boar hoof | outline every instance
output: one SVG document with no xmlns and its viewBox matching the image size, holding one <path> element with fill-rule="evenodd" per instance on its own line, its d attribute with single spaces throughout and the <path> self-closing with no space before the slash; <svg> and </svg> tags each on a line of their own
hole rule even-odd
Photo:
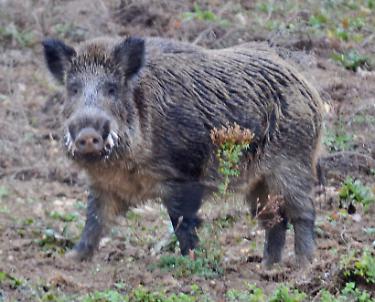
<svg viewBox="0 0 375 302">
<path fill-rule="evenodd" d="M 76 261 L 77 262 L 88 261 L 92 259 L 93 254 L 88 252 L 80 251 L 73 249 L 65 254 L 65 257 L 70 260 Z"/>
<path fill-rule="evenodd" d="M 307 269 L 312 266 L 311 265 L 313 261 L 313 256 L 299 255 L 297 255 L 296 258 L 296 265 L 297 269 Z"/>
</svg>

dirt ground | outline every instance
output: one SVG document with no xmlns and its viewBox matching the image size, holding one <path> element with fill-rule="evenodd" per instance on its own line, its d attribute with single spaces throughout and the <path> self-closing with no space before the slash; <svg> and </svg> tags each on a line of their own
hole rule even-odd
<svg viewBox="0 0 375 302">
<path fill-rule="evenodd" d="M 198 285 L 204 295 L 214 301 L 226 301 L 228 290 L 244 290 L 250 282 L 270 294 L 282 283 L 306 293 L 308 302 L 318 297 L 321 290 L 326 289 L 334 295 L 341 291 L 345 282 L 339 261 L 353 250 L 360 251 L 367 247 L 373 254 L 375 243 L 375 210 L 373 205 L 365 212 L 361 205 L 355 204 L 356 214 L 348 214 L 347 205 L 340 206 L 338 192 L 347 176 L 360 180 L 375 193 L 375 11 L 370 1 L 285 1 L 215 0 L 195 1 L 95 0 L 0 0 L 0 301 L 76 301 L 88 293 L 112 289 L 125 293 L 139 287 L 170 293 L 191 293 L 191 285 Z M 40 40 L 47 36 L 57 37 L 74 44 L 86 39 L 104 35 L 130 35 L 171 37 L 211 48 L 220 48 L 248 41 L 264 42 L 278 49 L 279 53 L 297 67 L 320 92 L 326 108 L 324 147 L 321 160 L 326 180 L 326 193 L 316 192 L 317 224 L 317 249 L 315 261 L 307 271 L 296 270 L 293 265 L 293 230 L 289 230 L 283 264 L 271 270 L 261 268 L 263 232 L 250 217 L 247 207 L 237 197 L 225 202 L 217 200 L 205 204 L 201 214 L 205 221 L 200 236 L 209 258 L 219 259 L 219 270 L 210 268 L 213 275 L 177 273 L 157 267 L 164 255 L 178 255 L 178 247 L 173 246 L 159 252 L 157 245 L 164 240 L 171 228 L 164 208 L 158 202 L 150 202 L 120 218 L 117 225 L 103 241 L 92 262 L 75 263 L 63 257 L 78 238 L 83 226 L 87 193 L 85 176 L 64 157 L 60 147 L 61 129 L 60 107 L 63 101 L 62 90 L 51 80 L 44 65 Z M 332 57 L 333 53 L 346 53 L 353 49 L 369 60 L 350 71 Z M 375 295 L 375 285 L 357 281 L 358 286 Z M 362 21 L 362 26 L 351 25 L 352 20 Z M 346 2 L 354 3 L 357 7 L 345 6 Z M 337 27 L 347 31 L 347 37 Z M 59 296 L 72 298 L 57 300 Z M 319 17 L 324 11 L 327 18 Z"/>
</svg>

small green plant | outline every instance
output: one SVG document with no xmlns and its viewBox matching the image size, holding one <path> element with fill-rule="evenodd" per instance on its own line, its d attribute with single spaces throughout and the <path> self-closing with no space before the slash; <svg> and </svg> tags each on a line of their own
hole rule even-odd
<svg viewBox="0 0 375 302">
<path fill-rule="evenodd" d="M 234 177 L 238 177 L 240 174 L 240 168 L 239 166 L 242 155 L 249 147 L 254 135 L 249 129 L 241 129 L 239 125 L 235 123 L 234 126 L 224 126 L 219 129 L 214 128 L 211 132 L 211 139 L 213 144 L 217 146 L 216 157 L 219 163 L 218 171 L 224 177 L 223 182 L 219 186 L 219 191 L 223 196 L 227 196 L 230 180 Z"/>
<path fill-rule="evenodd" d="M 3 186 L 0 186 L 0 201 L 4 198 L 9 196 L 9 192 L 7 188 Z"/>
<path fill-rule="evenodd" d="M 256 8 L 261 12 L 269 14 L 274 11 L 274 4 L 272 3 L 267 3 L 263 2 L 258 4 L 257 4 Z"/>
<path fill-rule="evenodd" d="M 13 24 L 9 24 L 8 26 L 4 27 L 0 27 L 0 41 L 3 40 L 15 40 L 20 47 L 24 48 L 29 46 L 33 43 L 35 38 L 33 33 L 29 31 L 22 31 L 17 27 Z"/>
<path fill-rule="evenodd" d="M 78 216 L 79 216 L 78 213 L 61 213 L 57 211 L 53 211 L 50 213 L 50 217 L 57 220 L 61 220 L 63 222 L 72 222 L 76 220 L 77 220 Z"/>
<path fill-rule="evenodd" d="M 199 248 L 194 251 L 194 260 L 190 257 L 179 256 L 173 255 L 164 255 L 160 257 L 159 263 L 155 266 L 162 270 L 170 271 L 176 277 L 185 277 L 193 275 L 201 276 L 209 279 L 217 277 L 223 275 L 223 269 L 221 266 L 221 256 L 217 253 L 209 253 L 208 251 L 201 248 Z M 151 269 L 156 268 L 152 265 Z"/>
<path fill-rule="evenodd" d="M 229 23 L 229 21 L 223 19 L 218 16 L 213 12 L 209 10 L 204 10 L 200 7 L 198 3 L 195 2 L 193 8 L 193 12 L 186 12 L 182 14 L 182 18 L 187 21 L 194 20 L 198 20 L 217 23 L 223 26 L 227 26 Z"/>
<path fill-rule="evenodd" d="M 231 289 L 227 291 L 226 296 L 228 300 L 228 301 L 245 302 L 262 302 L 266 301 L 266 297 L 262 289 L 257 287 L 253 284 L 249 284 L 247 289 L 246 291 L 242 291 Z"/>
<path fill-rule="evenodd" d="M 129 299 L 118 292 L 114 290 L 108 290 L 104 291 L 99 291 L 92 293 L 89 294 L 81 299 L 80 301 L 85 302 L 120 302 L 129 301 Z"/>
<path fill-rule="evenodd" d="M 228 228 L 232 226 L 236 221 L 236 217 L 232 215 L 226 215 L 223 217 L 219 217 L 213 220 L 213 224 L 217 227 L 221 229 Z"/>
<path fill-rule="evenodd" d="M 306 293 L 301 292 L 296 289 L 290 289 L 288 286 L 284 285 L 280 285 L 275 291 L 269 300 L 269 302 L 300 302 L 304 301 L 307 297 Z"/>
<path fill-rule="evenodd" d="M 363 291 L 356 287 L 355 283 L 351 282 L 345 284 L 345 286 L 337 297 L 334 296 L 326 290 L 322 290 L 320 293 L 320 302 L 350 302 L 354 301 L 361 302 L 375 302 L 375 301 L 370 295 L 367 291 L 363 290 Z"/>
<path fill-rule="evenodd" d="M 339 121 L 337 125 L 336 124 L 334 129 L 325 127 L 324 130 L 324 134 L 323 141 L 324 145 L 328 148 L 328 151 L 333 152 L 348 150 L 350 147 L 353 139 L 352 135 L 348 134 L 345 130 L 341 121 Z"/>
<path fill-rule="evenodd" d="M 358 203 L 363 205 L 365 212 L 369 207 L 369 206 L 375 202 L 375 197 L 370 188 L 362 184 L 360 180 L 354 180 L 350 177 L 347 177 L 339 190 L 339 194 L 340 200 L 349 203 L 353 202 Z"/>
<path fill-rule="evenodd" d="M 346 53 L 333 53 L 331 57 L 335 62 L 337 62 L 349 70 L 356 71 L 360 67 L 365 69 L 369 69 L 370 65 L 370 59 L 366 56 L 362 55 L 357 52 L 353 50 L 350 51 Z"/>
<path fill-rule="evenodd" d="M 367 291 L 363 290 L 363 291 L 358 288 L 356 288 L 356 284 L 353 282 L 348 282 L 342 291 L 341 297 L 344 297 L 344 299 L 342 298 L 338 301 L 349 301 L 368 302 L 374 302 L 375 300 L 371 298 L 370 294 Z"/>
<path fill-rule="evenodd" d="M 326 15 L 322 13 L 318 13 L 320 14 L 312 15 L 309 20 L 309 25 L 315 28 L 321 28 L 327 23 L 328 19 Z"/>
<path fill-rule="evenodd" d="M 164 291 L 152 291 L 141 286 L 133 290 L 127 295 L 123 297 L 120 301 L 131 302 L 214 302 L 208 297 L 207 297 L 197 285 L 193 284 L 191 287 L 191 290 L 189 294 L 183 293 L 171 293 L 169 294 Z M 105 301 L 112 302 L 112 300 L 98 300 L 101 301 Z M 92 302 L 90 300 L 84 302 Z M 118 300 L 113 300 L 116 302 Z"/>
<path fill-rule="evenodd" d="M 375 284 L 375 258 L 372 254 L 369 249 L 364 249 L 363 253 L 359 257 L 357 251 L 351 251 L 346 255 L 341 257 L 340 262 L 340 268 L 343 272 L 344 278 L 351 279 L 355 277 L 359 277 L 369 284 Z"/>
<path fill-rule="evenodd" d="M 37 240 L 37 243 L 46 251 L 56 251 L 61 254 L 66 250 L 64 249 L 69 249 L 73 247 L 74 246 L 73 242 L 69 239 L 66 238 L 52 229 L 48 228 L 46 229 L 45 229 L 41 235 L 41 238 Z"/>
<path fill-rule="evenodd" d="M 9 286 L 10 288 L 15 289 L 19 287 L 23 284 L 23 281 L 3 271 L 0 271 L 0 283 L 1 287 Z"/>
</svg>

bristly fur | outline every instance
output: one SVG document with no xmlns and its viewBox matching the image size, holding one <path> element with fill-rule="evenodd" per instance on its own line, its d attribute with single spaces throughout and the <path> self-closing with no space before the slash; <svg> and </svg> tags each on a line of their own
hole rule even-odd
<svg viewBox="0 0 375 302">
<path fill-rule="evenodd" d="M 322 104 L 318 94 L 293 67 L 285 62 L 269 49 L 248 44 L 220 50 L 207 50 L 200 47 L 175 41 L 155 38 L 145 38 L 144 43 L 139 38 L 125 42 L 118 39 L 94 40 L 81 45 L 66 72 L 67 78 L 80 74 L 84 85 L 93 79 L 100 83 L 109 80 L 118 82 L 120 89 L 114 101 L 99 97 L 66 103 L 65 116 L 69 122 L 87 110 L 88 104 L 107 114 L 120 140 L 109 157 L 94 163 L 80 163 L 90 176 L 92 196 L 90 208 L 101 218 L 98 230 L 119 211 L 151 198 L 161 198 L 167 208 L 179 239 L 182 253 L 186 253 L 197 244 L 195 227 L 202 198 L 216 189 L 220 181 L 214 154 L 214 147 L 210 139 L 210 132 L 213 128 L 235 123 L 255 134 L 242 166 L 241 175 L 232 185 L 231 189 L 243 192 L 252 208 L 267 201 L 267 195 L 282 196 L 285 201 L 282 211 L 282 220 L 275 228 L 267 229 L 264 256 L 266 265 L 280 261 L 287 221 L 291 221 L 295 229 L 295 252 L 302 262 L 312 259 L 314 244 L 313 232 L 315 213 L 311 194 L 322 123 Z M 98 223 L 88 212 L 87 225 L 76 250 L 83 259 L 97 246 L 98 238 L 93 238 L 89 229 Z M 121 56 L 113 54 L 116 47 L 124 47 Z M 184 217 L 183 223 L 178 223 L 180 217 Z"/>
</svg>

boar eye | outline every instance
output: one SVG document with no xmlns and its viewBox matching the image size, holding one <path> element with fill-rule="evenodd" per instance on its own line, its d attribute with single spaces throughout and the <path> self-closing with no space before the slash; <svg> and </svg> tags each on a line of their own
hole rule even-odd
<svg viewBox="0 0 375 302">
<path fill-rule="evenodd" d="M 68 91 L 71 96 L 74 96 L 78 94 L 80 90 L 80 84 L 78 83 L 71 83 L 69 84 L 68 85 Z"/>
<path fill-rule="evenodd" d="M 116 95 L 118 90 L 118 88 L 116 84 L 114 83 L 106 83 L 104 90 L 105 94 L 108 96 L 112 97 Z"/>
</svg>

